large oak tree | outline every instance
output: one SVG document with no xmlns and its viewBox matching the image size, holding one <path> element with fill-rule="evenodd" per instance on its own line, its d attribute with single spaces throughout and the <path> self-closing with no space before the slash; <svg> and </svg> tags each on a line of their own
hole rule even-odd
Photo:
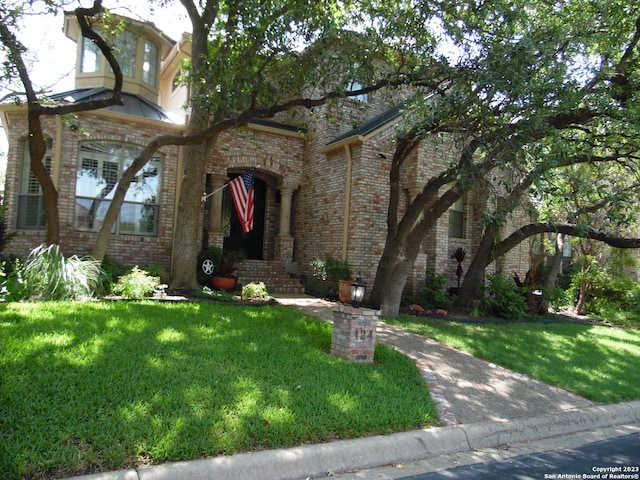
<svg viewBox="0 0 640 480">
<path fill-rule="evenodd" d="M 495 240 L 506 233 L 500 230 L 507 216 L 529 193 L 529 187 L 549 171 L 580 162 L 594 162 L 607 156 L 611 161 L 633 163 L 637 150 L 637 142 L 621 140 L 623 134 L 632 140 L 640 117 L 637 102 L 640 7 L 630 2 L 554 2 L 509 2 L 477 5 L 474 1 L 441 6 L 439 20 L 443 35 L 454 48 L 448 57 L 436 59 L 443 74 L 440 88 L 427 97 L 421 94 L 408 103 L 407 112 L 419 121 L 410 123 L 399 138 L 391 166 L 387 240 L 371 295 L 371 304 L 381 307 L 385 315 L 397 315 L 403 287 L 425 236 L 452 204 L 467 192 L 482 191 L 486 199 L 484 236 L 463 284 L 459 303 L 468 301 L 474 287 L 480 283 L 487 263 L 507 250 L 495 250 Z M 443 133 L 455 140 L 459 153 L 455 162 L 426 181 L 422 190 L 400 218 L 397 213 L 401 198 L 400 180 L 403 165 L 417 146 Z M 522 229 L 520 235 L 544 230 L 540 224 L 528 232 Z M 567 226 L 567 233 L 577 234 L 585 231 Z M 551 149 L 552 155 L 545 155 L 543 146 Z M 545 231 L 559 229 L 547 223 Z M 598 139 L 597 147 L 590 140 Z"/>
</svg>

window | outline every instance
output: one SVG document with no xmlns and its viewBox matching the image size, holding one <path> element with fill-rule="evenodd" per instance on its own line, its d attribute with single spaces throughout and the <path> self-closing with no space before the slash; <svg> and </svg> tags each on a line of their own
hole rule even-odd
<svg viewBox="0 0 640 480">
<path fill-rule="evenodd" d="M 449 210 L 449 237 L 456 238 L 464 238 L 464 202 L 462 198 L 461 198 L 452 205 Z"/>
<path fill-rule="evenodd" d="M 123 75 L 129 77 L 135 77 L 137 41 L 135 35 L 129 31 L 123 31 L 116 39 L 114 43 L 114 54 L 117 59 Z"/>
<path fill-rule="evenodd" d="M 356 91 L 361 89 L 365 87 L 364 86 L 361 82 L 357 81 L 351 81 L 348 86 L 348 90 L 351 91 Z M 349 98 L 360 101 L 364 103 L 368 103 L 368 94 L 364 93 L 365 94 L 360 94 L 355 96 L 349 97 Z"/>
<path fill-rule="evenodd" d="M 143 77 L 144 82 L 155 88 L 157 85 L 158 57 L 158 49 L 155 44 L 147 40 L 144 45 Z"/>
<path fill-rule="evenodd" d="M 74 226 L 77 230 L 90 231 L 97 231 L 102 224 L 122 172 L 130 165 L 141 150 L 141 147 L 111 142 L 88 142 L 81 145 L 77 172 L 75 201 Z M 129 187 L 113 232 L 122 234 L 156 236 L 158 232 L 159 208 L 158 197 L 161 179 L 161 158 L 153 157 L 137 174 Z"/>
<path fill-rule="evenodd" d="M 25 141 L 21 176 L 20 193 L 18 204 L 17 229 L 44 230 L 46 226 L 46 219 L 42 191 L 39 183 L 31 169 L 31 160 L 27 141 Z M 51 150 L 51 141 L 48 141 L 47 150 L 43 159 L 43 163 L 48 173 L 51 174 L 53 160 Z"/>
<path fill-rule="evenodd" d="M 100 71 L 100 56 L 101 52 L 97 45 L 92 41 L 84 37 L 83 36 L 81 67 L 81 72 L 86 73 L 94 73 Z"/>
</svg>

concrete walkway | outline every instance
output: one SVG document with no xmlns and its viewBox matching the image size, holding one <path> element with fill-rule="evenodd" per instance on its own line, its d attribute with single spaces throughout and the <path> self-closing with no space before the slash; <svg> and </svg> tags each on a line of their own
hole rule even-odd
<svg viewBox="0 0 640 480">
<path fill-rule="evenodd" d="M 593 406 L 593 402 L 573 394 L 476 358 L 466 353 L 394 326 L 379 321 L 375 339 L 380 343 L 392 347 L 413 359 L 429 386 L 432 397 L 438 407 L 441 419 L 447 425 L 466 424 L 494 420 L 501 420 L 534 416 L 551 412 Z M 279 303 L 293 307 L 325 321 L 332 321 L 333 303 L 304 295 L 277 297 Z"/>
<path fill-rule="evenodd" d="M 440 343 L 380 322 L 377 328 L 377 341 L 394 348 L 407 355 L 415 361 L 429 387 L 445 426 L 373 437 L 206 459 L 164 464 L 143 468 L 101 473 L 79 477 L 85 480 L 300 480 L 352 471 L 404 463 L 499 446 L 519 444 L 622 425 L 640 428 L 640 401 L 602 406 L 570 393 L 486 362 Z M 305 295 L 286 296 L 278 294 L 276 301 L 331 323 L 335 304 Z"/>
</svg>

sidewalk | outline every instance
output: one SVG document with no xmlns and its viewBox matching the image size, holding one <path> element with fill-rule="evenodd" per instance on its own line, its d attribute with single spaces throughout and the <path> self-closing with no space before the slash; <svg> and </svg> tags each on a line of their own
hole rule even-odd
<svg viewBox="0 0 640 480">
<path fill-rule="evenodd" d="M 360 470 L 492 447 L 528 442 L 618 425 L 640 423 L 640 401 L 615 405 L 599 406 L 581 397 L 475 358 L 465 353 L 390 325 L 380 322 L 377 328 L 377 341 L 396 349 L 414 360 L 428 385 L 443 422 L 447 426 L 366 438 L 199 460 L 164 464 L 140 469 L 132 469 L 78 477 L 84 480 L 302 480 L 356 469 Z M 334 303 L 304 295 L 276 295 L 276 301 L 326 321 L 332 321 Z"/>
<path fill-rule="evenodd" d="M 475 358 L 466 353 L 394 326 L 379 321 L 376 334 L 376 340 L 401 352 L 413 359 L 430 389 L 434 401 L 438 407 L 441 419 L 446 425 L 467 424 L 493 420 L 502 420 L 534 416 L 551 412 L 593 406 L 593 402 L 552 386 Z M 277 298 L 279 303 L 290 306 L 327 321 L 331 321 L 333 303 L 320 299 L 301 295 Z"/>
</svg>

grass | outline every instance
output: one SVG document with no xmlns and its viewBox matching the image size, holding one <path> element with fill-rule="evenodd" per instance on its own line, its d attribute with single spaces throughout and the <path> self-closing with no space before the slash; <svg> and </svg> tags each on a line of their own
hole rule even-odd
<svg viewBox="0 0 640 480">
<path fill-rule="evenodd" d="M 640 399 L 640 331 L 615 327 L 596 326 L 568 323 L 536 323 L 510 322 L 495 324 L 468 323 L 409 316 L 402 316 L 398 319 L 384 319 L 386 321 L 470 353 L 475 356 L 573 392 L 600 403 L 612 403 Z"/>
<path fill-rule="evenodd" d="M 0 306 L 0 479 L 47 478 L 164 462 L 393 432 L 437 424 L 437 412 L 424 383 L 412 361 L 390 349 L 377 347 L 375 363 L 368 365 L 350 363 L 329 355 L 332 326 L 283 306 L 256 307 L 197 303 L 157 303 L 147 302 L 38 303 L 14 303 Z"/>
</svg>

